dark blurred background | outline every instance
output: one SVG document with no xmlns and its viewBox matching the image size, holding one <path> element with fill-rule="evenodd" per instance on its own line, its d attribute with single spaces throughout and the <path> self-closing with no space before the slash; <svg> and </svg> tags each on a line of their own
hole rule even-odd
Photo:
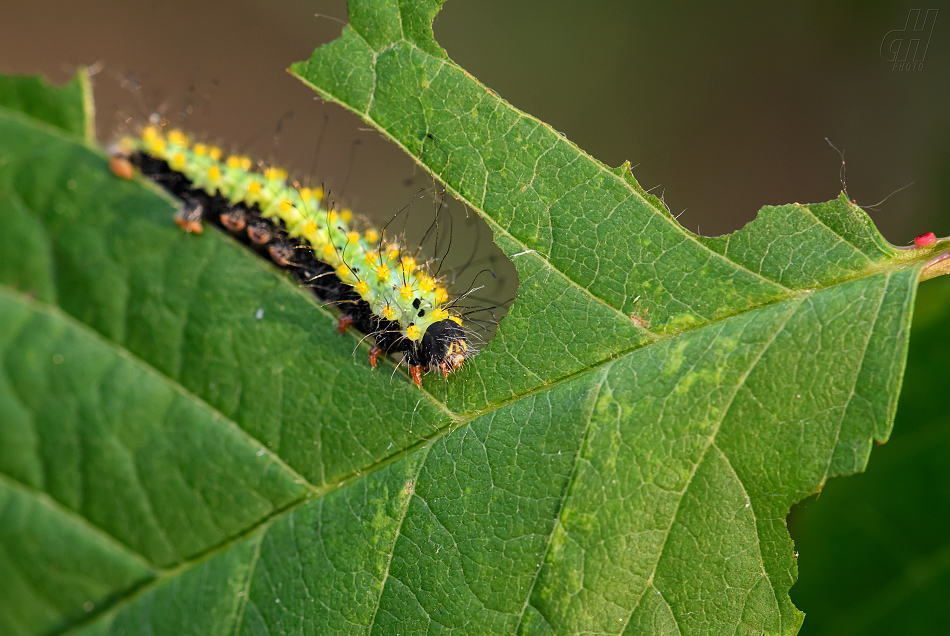
<svg viewBox="0 0 950 636">
<path fill-rule="evenodd" d="M 685 227 L 709 236 L 731 231 L 751 220 L 761 205 L 829 200 L 840 192 L 840 156 L 825 142 L 826 137 L 846 153 L 848 194 L 864 207 L 892 196 L 869 212 L 889 241 L 903 246 L 925 230 L 950 235 L 950 8 L 895 1 L 806 1 L 794 3 L 643 3 L 626 0 L 518 2 L 511 0 L 450 0 L 435 22 L 435 35 L 453 59 L 517 107 L 547 122 L 594 156 L 612 166 L 629 159 L 642 186 L 661 194 Z M 139 127 L 153 111 L 206 138 L 288 167 L 324 182 L 358 212 L 380 221 L 404 206 L 432 182 L 400 151 L 341 108 L 324 104 L 283 70 L 338 34 L 347 12 L 343 0 L 317 0 L 143 3 L 107 1 L 0 0 L 0 72 L 41 72 L 58 82 L 68 78 L 79 64 L 96 65 L 97 128 L 104 145 Z M 812 567 L 816 580 L 803 580 L 791 594 L 812 617 L 802 633 L 826 633 L 836 612 L 835 571 L 851 567 L 833 563 L 837 549 L 816 549 L 823 562 Z M 919 44 L 902 70 L 882 56 L 882 42 L 894 43 L 907 24 L 910 9 L 937 9 L 936 22 L 928 22 Z M 893 580 L 896 565 L 884 570 L 862 569 L 859 577 L 869 586 Z M 821 517 L 822 498 L 810 500 L 793 536 L 808 532 L 808 519 Z M 856 482 L 863 477 L 833 480 L 826 490 Z M 880 540 L 898 544 L 905 539 L 896 534 Z"/>
</svg>

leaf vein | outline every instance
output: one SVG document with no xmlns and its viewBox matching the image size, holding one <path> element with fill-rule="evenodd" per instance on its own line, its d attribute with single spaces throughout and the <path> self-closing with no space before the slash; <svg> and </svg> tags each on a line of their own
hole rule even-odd
<svg viewBox="0 0 950 636">
<path fill-rule="evenodd" d="M 664 535 L 661 547 L 643 591 L 626 618 L 628 624 L 647 590 L 653 584 L 655 576 L 663 557 L 671 531 L 674 525 L 684 498 L 698 470 L 710 448 L 714 443 L 717 434 L 729 413 L 736 397 L 750 375 L 765 354 L 803 303 L 804 297 L 791 303 L 780 325 L 776 328 L 740 378 L 736 381 L 736 386 L 728 402 L 722 410 L 722 414 L 718 421 L 711 431 L 706 445 L 694 465 L 680 494 Z"/>
<path fill-rule="evenodd" d="M 262 533 L 257 542 L 249 565 L 247 578 L 242 592 L 238 594 L 239 598 L 239 602 L 235 608 L 234 627 L 232 634 L 234 636 L 240 636 L 240 631 L 243 623 L 243 619 L 247 605 L 250 601 L 250 591 L 251 583 L 255 573 L 257 564 L 260 557 L 261 546 L 265 535 Z"/>
<path fill-rule="evenodd" d="M 88 531 L 106 541 L 115 549 L 136 561 L 138 565 L 147 570 L 152 570 L 156 567 L 140 553 L 136 551 L 102 528 L 91 523 L 88 519 L 72 509 L 67 507 L 52 497 L 47 493 L 39 490 L 15 480 L 0 472 L 0 481 L 4 482 L 7 487 L 21 492 L 27 496 L 33 498 L 42 505 L 68 517 L 76 522 Z"/>
<path fill-rule="evenodd" d="M 406 516 L 413 497 L 416 483 L 433 444 L 425 446 L 424 455 L 419 461 L 419 465 L 417 470 L 411 481 L 411 491 L 407 494 L 405 504 L 398 520 L 392 544 L 389 555 L 380 585 L 376 604 L 370 621 L 367 627 L 366 633 L 371 635 L 380 606 L 382 597 L 389 578 L 389 574 L 392 561 L 401 532 L 402 526 Z"/>
<path fill-rule="evenodd" d="M 582 460 L 583 452 L 592 419 L 594 410 L 612 364 L 610 364 L 599 371 L 602 375 L 595 390 L 591 391 L 591 403 L 584 430 L 580 434 L 581 439 L 572 464 L 570 473 L 561 494 L 559 503 L 544 550 L 540 557 L 531 583 L 528 587 L 523 605 L 518 617 L 518 628 L 522 624 L 524 616 L 538 581 L 552 544 L 554 536 L 560 526 L 560 519 L 565 507 L 578 466 Z M 535 609 L 543 616 L 542 612 L 536 608 Z"/>
</svg>

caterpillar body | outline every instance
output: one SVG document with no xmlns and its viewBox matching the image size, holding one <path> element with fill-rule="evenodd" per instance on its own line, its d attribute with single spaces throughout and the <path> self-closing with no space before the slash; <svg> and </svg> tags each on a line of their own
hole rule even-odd
<svg viewBox="0 0 950 636">
<path fill-rule="evenodd" d="M 338 305 L 343 311 L 337 325 L 341 334 L 350 325 L 375 339 L 368 358 L 374 368 L 382 354 L 401 354 L 416 385 L 420 386 L 423 371 L 438 370 L 447 377 L 475 353 L 443 283 L 397 240 L 387 240 L 383 232 L 368 226 L 360 232 L 350 210 L 325 206 L 323 189 L 301 188 L 288 182 L 286 171 L 273 167 L 256 172 L 250 159 L 236 154 L 226 157 L 220 148 L 195 142 L 178 130 L 164 132 L 151 125 L 138 136 L 121 139 L 111 165 L 115 175 L 129 179 L 133 166 L 184 203 L 175 220 L 185 231 L 201 233 L 203 221 L 211 222 L 243 240 L 310 289 L 325 303 Z"/>
</svg>

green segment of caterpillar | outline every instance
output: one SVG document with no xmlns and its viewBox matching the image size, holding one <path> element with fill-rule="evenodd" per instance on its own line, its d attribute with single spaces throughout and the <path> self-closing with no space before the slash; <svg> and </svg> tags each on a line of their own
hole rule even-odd
<svg viewBox="0 0 950 636">
<path fill-rule="evenodd" d="M 376 315 L 399 324 L 404 338 L 420 344 L 429 326 L 448 319 L 461 326 L 462 319 L 447 308 L 449 297 L 445 287 L 426 271 L 425 263 L 420 263 L 395 241 L 384 242 L 380 232 L 372 227 L 361 232 L 353 229 L 352 212 L 323 209 L 323 190 L 296 187 L 288 182 L 286 171 L 272 167 L 259 172 L 252 171 L 252 161 L 246 157 L 234 155 L 224 158 L 220 148 L 192 142 L 183 132 L 173 130 L 164 135 L 157 127 L 146 127 L 139 138 L 126 137 L 119 144 L 120 151 L 126 154 L 139 151 L 168 162 L 171 169 L 184 174 L 195 186 L 213 194 L 218 194 L 233 202 L 258 207 L 263 217 L 282 222 L 289 236 L 305 240 L 311 246 L 316 257 L 332 266 L 341 281 L 351 286 L 370 306 Z M 448 364 L 453 370 L 462 364 L 463 358 Z"/>
</svg>

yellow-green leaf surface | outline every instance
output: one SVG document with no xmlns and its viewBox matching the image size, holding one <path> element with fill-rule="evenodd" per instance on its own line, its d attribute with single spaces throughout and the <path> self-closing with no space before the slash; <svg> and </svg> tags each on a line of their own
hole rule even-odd
<svg viewBox="0 0 950 636">
<path fill-rule="evenodd" d="M 487 219 L 520 275 L 519 297 L 488 348 L 449 381 L 428 377 L 421 392 L 400 372 L 369 369 L 355 339 L 334 333 L 333 314 L 269 265 L 218 232 L 184 235 L 173 224 L 174 203 L 147 183 L 114 178 L 100 149 L 48 112 L 82 112 L 83 95 L 14 77 L 0 96 L 0 555 L 0 633 L 20 634 L 366 634 L 464 633 L 795 634 L 803 618 L 787 597 L 797 571 L 784 519 L 790 506 L 820 488 L 829 476 L 863 469 L 874 441 L 888 437 L 903 369 L 913 299 L 921 271 L 948 246 L 897 251 L 882 239 L 863 212 L 846 200 L 763 209 L 755 222 L 731 236 L 711 239 L 690 234 L 638 186 L 627 167 L 610 170 L 531 117 L 517 111 L 452 63 L 431 37 L 436 2 L 350 1 L 351 27 L 293 70 L 324 95 L 359 113 L 406 149 Z"/>
</svg>

